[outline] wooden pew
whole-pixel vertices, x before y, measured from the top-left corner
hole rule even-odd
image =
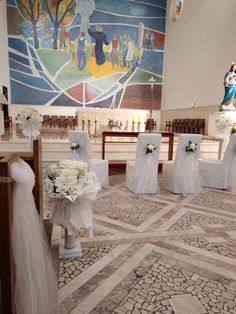
[[[10,177],[10,168],[11,164],[17,160],[17,155],[11,155],[4,158],[0,161],[0,196],[1,194],[0,203],[0,228],[1,232],[0,243],[0,267],[1,289],[1,308],[0,312],[3,314],[16,314],[14,303],[15,296],[14,293],[14,263],[12,247],[12,191],[13,183]]]
[[[33,152],[16,152],[19,157],[20,157],[28,163],[31,167],[35,175],[35,183],[33,191],[35,202],[35,204],[41,218],[42,220],[43,218],[43,201],[42,170],[42,142],[41,137],[39,137],[33,141]],[[0,159],[2,159],[7,156],[11,155],[14,152],[0,152]]]

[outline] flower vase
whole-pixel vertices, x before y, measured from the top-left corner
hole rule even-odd
[[[65,229],[65,243],[64,245],[65,249],[73,249],[76,245],[75,235],[74,234],[70,235],[69,236],[68,231],[66,227]]]

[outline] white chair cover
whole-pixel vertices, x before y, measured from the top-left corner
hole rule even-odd
[[[163,164],[162,174],[162,178],[163,186],[170,191],[174,193],[180,193],[184,195],[193,194],[199,193],[200,189],[200,178],[198,172],[198,160],[200,152],[200,148],[202,137],[202,135],[198,134],[180,134],[177,149],[175,161],[165,161]],[[185,148],[189,141],[195,144],[197,144],[195,152],[186,152]]]
[[[203,185],[207,187],[222,189],[225,189],[230,187],[234,189],[236,188],[236,134],[233,134],[231,137],[224,154],[223,160],[199,160],[199,170]]]
[[[102,188],[103,187],[108,186],[108,162],[107,160],[97,159],[92,159],[91,156],[90,141],[88,135],[88,133],[82,131],[74,130],[68,130],[68,135],[70,143],[77,142],[79,142],[80,146],[79,150],[74,151],[74,153],[72,150],[72,155],[75,160],[81,160],[88,163],[96,173],[98,180]]]
[[[73,150],[72,153],[72,158],[73,156],[75,160],[83,161],[86,162],[91,165],[91,154],[90,143],[89,138],[87,133],[85,132],[74,130],[69,130],[68,133],[68,135],[70,143],[77,142],[79,142],[80,146],[79,150],[76,150],[74,153],[76,154],[73,154]]]
[[[126,168],[126,187],[132,191],[137,194],[141,194],[156,193],[159,189],[157,178],[158,165],[159,159],[161,139],[161,134],[140,133],[138,137],[137,147],[136,152],[136,161],[127,161]],[[146,144],[153,144],[158,148],[152,153],[146,154]]]

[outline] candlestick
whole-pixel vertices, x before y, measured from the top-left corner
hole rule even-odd
[[[89,118],[88,123],[88,134],[90,138],[91,132],[91,121]]]
[[[82,119],[82,131],[84,131],[85,127],[85,121],[86,120]]]
[[[132,124],[132,132],[134,132],[135,126],[135,121],[133,119]]]
[[[95,122],[94,120],[95,125],[94,132],[94,137],[97,137],[98,136],[97,131],[97,124],[96,115],[95,118]]]
[[[153,131],[152,130],[153,125],[154,125],[152,117],[153,100],[153,83],[155,82],[155,78],[154,80],[153,75],[149,80],[149,81],[151,84],[151,98],[150,107],[150,111],[149,124],[148,122],[149,128],[149,132]]]
[[[138,132],[140,132],[140,127],[141,123],[142,122],[138,121]]]

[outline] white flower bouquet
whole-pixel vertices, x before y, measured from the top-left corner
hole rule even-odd
[[[117,128],[121,129],[122,125],[122,121],[118,120],[110,119],[108,119],[108,125],[109,129]]]
[[[70,143],[70,149],[73,150],[77,150],[81,147],[80,146],[79,142],[74,142]]]
[[[19,123],[21,128],[24,135],[31,139],[32,139],[39,135],[40,132],[38,131],[41,129],[42,123],[41,125],[42,119],[42,117],[37,110],[29,107],[27,108],[25,108],[16,118],[16,122]]]
[[[195,152],[197,149],[197,143],[192,143],[191,139],[185,147],[185,152]]]
[[[225,117],[223,114],[221,115],[217,118],[215,122],[216,128],[220,131],[224,131],[224,130],[229,128],[232,124],[232,119],[228,117]]]
[[[42,118],[37,110],[33,108],[27,107],[29,108],[26,108],[21,112],[20,117],[22,117],[28,120],[32,119],[31,118],[40,120],[41,122]]]
[[[73,202],[80,196],[100,189],[100,184],[99,184],[95,173],[91,169],[88,164],[82,161],[68,160],[64,160],[52,165],[47,169],[46,173],[45,184],[45,188],[49,195],[54,197],[61,198],[65,198]]]
[[[153,153],[157,148],[158,147],[153,144],[147,144],[146,147],[146,154]]]

